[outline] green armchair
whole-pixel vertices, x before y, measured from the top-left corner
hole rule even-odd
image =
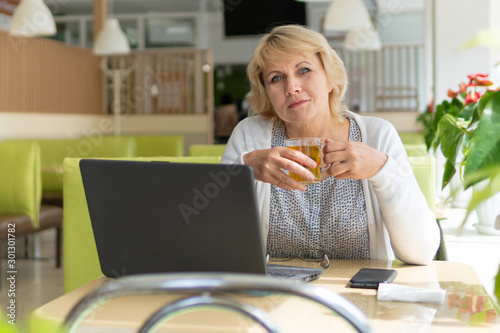
[[[22,143],[29,143],[36,142],[40,148],[42,196],[42,200],[46,203],[54,204],[62,206],[62,191],[63,187],[62,178],[62,166],[64,158],[69,157],[79,157],[83,158],[102,157],[120,157],[135,156],[135,141],[133,137],[97,136],[87,136],[89,137],[75,138],[40,139],[34,140],[30,139],[16,140],[10,140],[5,142]]]
[[[430,209],[435,213],[435,188],[436,168],[435,159],[432,155],[426,154],[427,155],[415,156],[409,156],[411,166],[420,188],[425,197]]]
[[[10,241],[14,235],[16,239],[45,230],[52,228],[56,228],[56,267],[60,267],[61,260],[62,228],[62,208],[55,206],[41,205],[41,195],[40,148],[37,142],[13,142],[0,142],[0,243]]]
[[[189,156],[222,156],[227,145],[223,144],[195,144],[190,146],[189,151]]]
[[[421,148],[417,148],[417,150],[413,151],[414,155],[410,155],[409,158],[411,166],[420,188],[425,197],[430,209],[435,213],[435,202],[436,180],[436,164],[434,156],[422,152]],[[447,260],[448,256],[447,255],[446,246],[444,242],[444,238],[439,220],[436,220],[440,230],[441,243],[434,259],[437,260]]]
[[[39,228],[39,220],[41,196],[41,181],[40,172],[41,168],[40,161],[40,149],[38,143],[34,142],[4,142],[0,144],[0,214],[20,214],[27,215],[32,222],[34,228]]]
[[[132,138],[134,138],[136,143],[136,156],[141,157],[170,156],[184,156],[184,137],[180,135],[137,135]]]

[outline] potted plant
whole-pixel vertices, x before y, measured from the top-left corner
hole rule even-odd
[[[475,185],[481,184],[481,186],[474,189],[472,198],[467,208],[467,215],[464,224],[470,213],[496,194],[500,192],[500,91],[491,89],[493,84],[486,74],[477,73],[468,75],[468,83],[461,82],[457,91],[449,90],[447,95],[451,100],[446,100],[436,106],[435,112],[431,106],[426,112],[419,116],[418,121],[422,122],[425,128],[425,139],[428,150],[436,149],[440,146],[446,160],[442,182],[443,189],[447,186],[452,178],[457,172],[456,166],[459,165],[459,174],[465,189]],[[500,270],[496,280],[496,296],[500,301]]]
[[[486,180],[489,184],[481,191],[476,191],[480,196],[476,195],[469,206],[470,211],[476,208],[478,203],[500,191],[500,187],[493,181],[500,170],[500,91],[487,89],[494,84],[489,80],[487,74],[470,74],[468,84],[462,82],[458,91],[449,90],[448,95],[452,101],[446,100],[436,106],[435,112],[430,108],[417,119],[425,125],[425,140],[428,149],[436,149],[439,145],[446,159],[442,183],[442,188],[446,187],[457,171],[455,166],[460,164],[460,178],[466,188]]]

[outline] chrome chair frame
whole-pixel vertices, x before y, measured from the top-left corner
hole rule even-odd
[[[237,301],[225,299],[211,294],[224,292],[241,294],[272,293],[286,294],[300,297],[317,302],[338,314],[346,320],[359,332],[367,333],[373,332],[364,313],[345,298],[328,289],[304,283],[249,274],[191,273],[173,273],[168,274],[153,274],[124,277],[105,284],[89,293],[74,306],[65,319],[62,330],[70,333],[76,332],[77,328],[92,311],[100,305],[114,298],[142,294],[156,294],[167,293],[172,294],[197,293],[197,296],[191,296],[165,305],[148,318],[139,330],[138,333],[152,332],[158,328],[162,323],[176,315],[180,311],[193,307],[206,306],[220,307],[234,310],[247,316],[261,325],[269,332],[275,333],[280,332],[279,328],[268,315],[259,308]]]

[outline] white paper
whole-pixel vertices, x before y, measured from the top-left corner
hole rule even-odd
[[[446,291],[438,288],[434,289],[426,288],[419,288],[407,286],[391,283],[380,283],[378,287],[377,300],[380,301],[389,301],[412,302],[443,303],[445,298]]]

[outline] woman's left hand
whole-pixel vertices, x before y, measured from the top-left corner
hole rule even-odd
[[[323,172],[329,176],[333,176],[338,179],[363,179],[372,177],[384,166],[387,160],[387,155],[361,142],[345,141],[334,141],[327,138],[323,150],[323,162],[327,165],[332,164]]]

